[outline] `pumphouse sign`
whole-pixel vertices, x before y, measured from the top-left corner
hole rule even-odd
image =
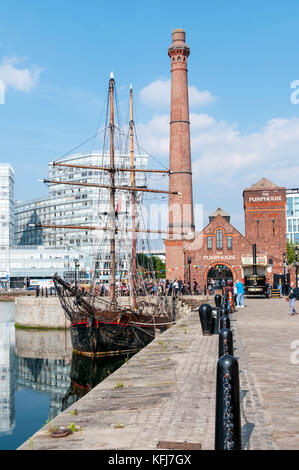
[[[262,195],[264,196],[249,197],[249,202],[271,202],[282,201],[282,196],[269,196]]]

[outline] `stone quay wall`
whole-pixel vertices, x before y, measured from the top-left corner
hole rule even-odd
[[[31,328],[66,329],[70,327],[70,322],[66,319],[58,297],[31,297],[21,296],[16,298],[15,299],[15,324],[21,327]],[[173,313],[173,318],[179,320],[189,313],[191,309],[197,308],[202,303],[208,300],[208,296],[183,296],[175,298],[175,297],[163,297],[164,301],[169,304],[170,309]],[[128,297],[123,297],[118,300],[124,305],[130,304],[130,301]],[[150,302],[157,302],[158,297],[152,297]]]

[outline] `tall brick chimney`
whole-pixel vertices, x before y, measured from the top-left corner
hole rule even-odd
[[[185,42],[185,31],[181,29],[175,29],[172,33],[172,43],[168,51],[171,62],[171,102],[170,125],[170,144],[169,167],[171,173],[169,177],[169,191],[177,191],[182,194],[169,196],[169,226],[168,224],[169,238],[165,241],[166,251],[166,262],[169,278],[184,278],[184,261],[183,244],[193,236],[194,229],[191,160],[190,135],[187,63],[188,57],[190,53],[190,49]]]

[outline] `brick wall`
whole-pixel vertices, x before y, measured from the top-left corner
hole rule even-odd
[[[252,243],[256,243],[259,249],[271,256],[278,259],[282,259],[282,253],[286,253],[286,188],[275,187],[267,189],[245,189],[243,193],[245,217],[245,235]]]

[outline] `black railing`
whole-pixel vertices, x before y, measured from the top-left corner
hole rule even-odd
[[[217,365],[216,402],[215,437],[215,450],[242,450],[241,428],[240,405],[239,365],[237,360],[233,355],[233,335],[230,329],[229,308],[228,294],[223,296],[221,307],[220,328],[219,335],[219,357]]]

